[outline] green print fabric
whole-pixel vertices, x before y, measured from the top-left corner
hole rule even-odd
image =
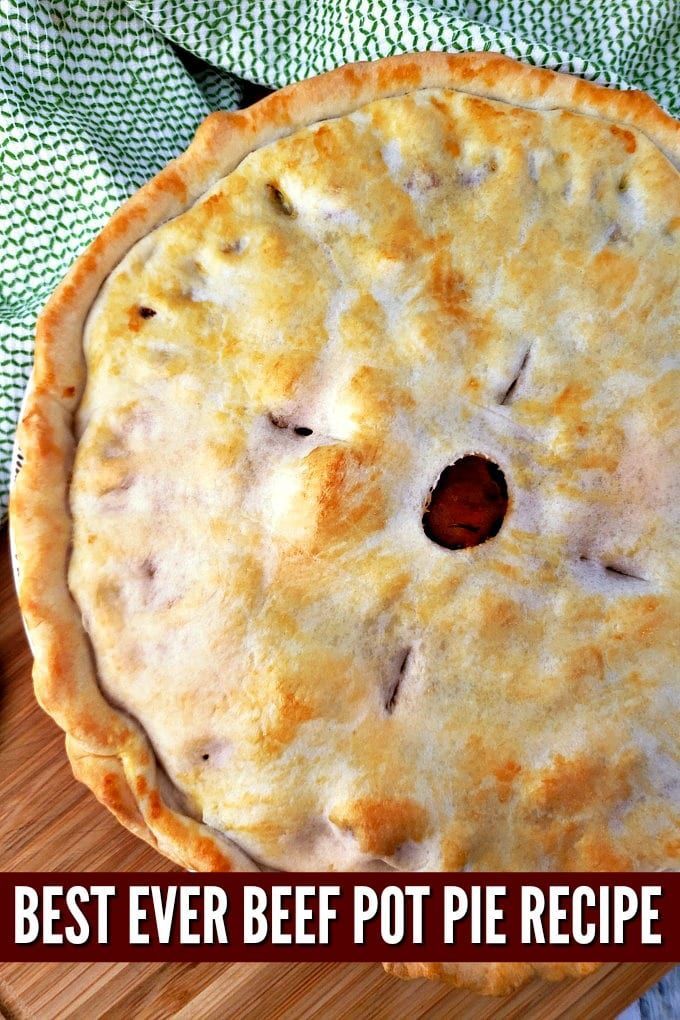
[[[669,113],[680,113],[680,5],[674,0],[315,0],[23,0],[0,0],[0,235],[2,239],[2,270],[0,274],[0,518],[6,510],[14,429],[31,365],[34,325],[39,310],[75,256],[86,246],[120,202],[187,146],[200,120],[213,109],[237,107],[248,93],[248,81],[276,88],[347,62],[414,50],[493,50],[610,85],[646,89]]]

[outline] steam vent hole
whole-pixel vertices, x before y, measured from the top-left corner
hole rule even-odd
[[[440,546],[453,550],[467,548],[478,545],[495,536],[501,528],[508,506],[508,492],[504,474],[496,464],[481,455],[467,455],[444,469],[430,494],[422,520],[423,528],[427,537]]]

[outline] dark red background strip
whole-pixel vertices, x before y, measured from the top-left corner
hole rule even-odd
[[[480,874],[403,873],[333,874],[325,873],[183,874],[137,873],[0,873],[0,960],[5,961],[297,961],[535,961],[672,962],[680,959],[680,873],[591,874],[567,873]],[[651,930],[662,934],[660,945],[642,945],[640,915],[624,924],[625,944],[600,944],[599,909],[585,906],[583,922],[597,922],[599,934],[591,944],[527,945],[521,942],[522,886],[536,886],[548,896],[551,886],[590,887],[598,897],[601,888],[608,888],[611,902],[615,885],[633,890],[639,897],[642,887],[661,886],[662,893],[651,902],[660,913]],[[257,886],[269,892],[275,886],[341,886],[342,894],[330,902],[337,910],[337,919],[330,921],[328,945],[274,945],[270,940],[254,945],[243,944],[243,892],[245,886]],[[228,896],[226,923],[229,944],[181,945],[177,916],[172,924],[170,944],[159,944],[150,899],[146,900],[151,920],[140,927],[151,935],[150,945],[129,944],[129,890],[131,886],[156,886],[163,890],[171,886],[220,886]],[[109,903],[109,944],[96,943],[97,901],[80,906],[91,925],[90,939],[82,945],[33,943],[20,945],[14,941],[15,888],[28,885],[40,892],[45,886],[84,887],[111,885],[117,890]],[[388,945],[381,937],[380,917],[365,924],[366,944],[354,943],[354,891],[357,886],[369,886],[380,896],[387,887],[430,886],[431,893],[424,903],[424,943],[412,944],[409,923],[401,944]],[[505,945],[473,945],[470,915],[455,924],[455,945],[443,944],[445,887],[456,886],[469,894],[473,886],[481,886],[481,896],[491,886],[506,886],[507,894],[496,904],[504,909],[504,919],[496,928],[508,937]],[[571,932],[571,899],[567,897],[562,904],[568,915],[559,923],[559,931]],[[204,931],[200,897],[195,900],[200,916],[188,926],[193,933]],[[65,914],[53,927],[58,933],[75,920]],[[282,927],[284,932],[295,931],[294,908],[289,919]],[[316,922],[309,922],[306,930],[316,930]],[[612,921],[612,904],[607,914]]]

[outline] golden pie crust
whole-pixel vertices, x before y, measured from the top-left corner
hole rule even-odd
[[[674,868],[680,857],[677,671],[677,448],[680,192],[680,127],[643,94],[611,90],[495,55],[427,53],[350,66],[282,90],[245,111],[208,117],[188,150],[125,204],[76,263],[39,318],[34,377],[18,433],[25,461],[12,494],[11,520],[20,573],[20,600],[34,652],[36,696],[63,729],[74,772],[125,825],[182,866],[201,870],[256,869],[610,870]],[[489,458],[505,475],[510,503],[498,535],[470,549],[442,549],[422,529],[429,494],[444,468],[471,453]],[[436,976],[487,992],[505,992],[538,971],[551,978],[589,969],[575,965],[412,965],[390,968],[403,976]]]

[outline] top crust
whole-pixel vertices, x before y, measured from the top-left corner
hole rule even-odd
[[[673,627],[672,561],[665,546],[672,509],[678,502],[663,469],[671,455],[671,382],[664,359],[671,355],[678,325],[672,280],[678,264],[670,244],[680,225],[677,168],[680,163],[680,128],[644,94],[607,90],[573,78],[525,66],[493,54],[446,55],[433,53],[391,58],[376,63],[350,66],[279,92],[244,112],[212,115],[204,122],[190,148],[122,207],[72,269],[43,312],[38,325],[34,376],[18,436],[25,460],[11,499],[11,523],[20,569],[20,600],[35,656],[34,680],[39,701],[67,732],[67,746],[75,771],[124,823],[182,865],[199,869],[257,869],[260,857],[268,865],[367,867],[375,857],[398,867],[427,866],[454,869],[464,866],[522,868],[537,866],[601,868],[673,866],[677,861],[677,804],[672,805],[667,785],[656,788],[658,777],[665,768],[668,780],[675,752],[672,714],[668,709],[671,664],[665,658]],[[350,792],[333,804],[330,822],[355,849],[343,858],[338,838],[334,840],[331,860],[307,851],[315,838],[287,803],[305,843],[294,844],[278,836],[276,827],[246,827],[237,842],[191,817],[196,812],[225,829],[218,803],[206,811],[202,781],[189,780],[167,746],[162,750],[162,759],[184,795],[165,779],[143,729],[113,703],[120,703],[144,719],[143,699],[119,686],[119,678],[129,674],[131,659],[123,655],[121,637],[131,623],[128,617],[112,621],[102,589],[108,553],[84,553],[98,515],[102,514],[101,491],[121,489],[121,478],[102,478],[100,453],[104,426],[120,425],[125,417],[119,390],[100,386],[125,366],[108,359],[121,324],[111,326],[111,316],[135,290],[129,276],[145,285],[144,266],[158,237],[167,263],[175,266],[211,234],[212,225],[231,222],[208,202],[226,195],[232,211],[253,179],[272,181],[275,190],[289,169],[309,157],[309,145],[319,142],[319,129],[295,134],[327,118],[341,118],[373,102],[367,113],[374,135],[386,145],[385,165],[389,165],[389,143],[395,138],[412,138],[408,121],[425,102],[431,108],[441,102],[440,116],[458,119],[477,138],[481,149],[495,143],[500,157],[485,164],[489,175],[503,179],[502,159],[520,160],[522,141],[508,142],[508,129],[494,127],[495,120],[510,116],[515,133],[539,131],[545,145],[562,145],[577,164],[570,188],[596,187],[597,204],[604,217],[599,227],[584,217],[582,232],[567,245],[559,223],[542,218],[543,243],[551,245],[556,264],[539,267],[547,276],[540,294],[554,293],[582,245],[587,242],[592,296],[582,298],[588,312],[600,305],[617,321],[605,334],[596,322],[585,340],[585,373],[565,373],[557,344],[552,345],[538,328],[545,356],[533,369],[534,397],[517,393],[512,420],[486,417],[483,430],[475,408],[504,391],[528,348],[525,319],[506,314],[499,329],[489,316],[499,305],[492,278],[484,281],[484,265],[465,265],[464,279],[455,276],[460,266],[435,266],[425,304],[435,295],[436,317],[451,333],[477,331],[478,351],[468,359],[468,348],[456,347],[456,361],[449,364],[454,392],[464,394],[466,413],[456,419],[463,446],[441,441],[443,406],[440,379],[428,375],[423,361],[417,386],[403,365],[389,364],[377,384],[373,349],[360,352],[367,371],[354,375],[342,395],[349,432],[338,438],[353,447],[308,441],[304,470],[310,472],[301,491],[302,504],[293,493],[291,505],[272,526],[271,541],[291,542],[310,555],[324,611],[333,615],[332,572],[324,574],[323,554],[326,547],[336,550],[327,565],[330,572],[334,559],[354,576],[354,584],[382,585],[380,597],[387,606],[402,605],[415,578],[417,594],[411,593],[410,621],[425,613],[438,640],[446,635],[451,622],[438,611],[453,586],[464,585],[464,554],[444,554],[425,540],[411,552],[406,578],[402,577],[397,547],[381,549],[382,561],[373,560],[366,575],[351,558],[368,536],[378,534],[401,505],[418,504],[424,494],[406,489],[408,461],[423,454],[425,475],[431,484],[453,453],[485,451],[505,469],[516,500],[498,542],[478,548],[478,570],[487,580],[476,589],[476,614],[466,602],[465,629],[459,635],[462,660],[472,675],[481,668],[475,640],[490,650],[498,685],[495,696],[520,706],[517,743],[505,747],[484,704],[461,676],[460,696],[485,723],[457,748],[457,766],[475,792],[475,799],[444,832],[424,789],[413,796],[414,764],[406,775],[385,774],[383,788],[367,783],[361,795]],[[296,386],[309,366],[270,366],[261,376],[243,383],[260,421],[267,409],[289,414],[296,409]],[[533,646],[542,641],[540,628],[557,609],[532,603],[536,576],[541,587],[559,589],[564,629],[579,637],[552,648],[560,663],[547,665],[532,656]],[[488,223],[500,216],[498,201],[514,202],[522,196],[504,186],[496,195],[491,189],[488,208],[477,226],[480,255],[508,247],[508,221],[500,220],[500,234],[488,234]],[[527,699],[544,714],[570,719],[571,737],[562,732],[556,741],[561,753],[540,761],[540,747],[531,749],[533,736],[545,734],[526,707]],[[315,712],[327,716],[329,709],[315,704],[289,703],[272,724],[259,729],[269,740],[272,760],[281,755],[283,720],[295,729]],[[305,673],[305,682],[314,682],[313,702],[328,675],[345,670],[344,698],[362,700],[348,662],[337,654],[325,664],[319,662],[320,647],[311,647],[316,664]],[[83,350],[84,323],[103,284],[136,242],[201,199],[186,220],[172,224],[137,248],[108,282],[89,320],[86,343],[93,389],[85,390],[88,377]],[[405,185],[421,216],[436,217],[428,203],[428,184],[442,177],[436,166],[418,166]],[[313,582],[304,580],[304,556],[277,576],[276,588],[303,608]],[[522,968],[481,978],[457,969],[448,974],[452,980],[498,991],[525,979],[531,971]],[[631,205],[622,212],[612,196],[611,181],[593,181],[586,171],[598,161],[589,152],[595,145],[624,191],[631,187]],[[370,636],[380,647],[409,647],[415,677],[421,668],[416,657],[436,658],[433,644],[424,651],[397,627],[394,633]],[[525,172],[545,191],[563,196],[566,179],[537,160]],[[226,475],[244,455],[226,447],[242,438],[228,414],[224,421],[222,461]],[[409,444],[399,432],[391,446],[382,442],[396,411],[418,427]],[[268,620],[267,631],[284,653],[287,636],[281,613],[284,603],[272,607],[279,615]],[[79,609],[70,596],[67,577],[70,561],[72,587],[87,617],[99,661],[99,678]],[[341,503],[319,515],[319,503],[310,509],[309,495],[315,491],[341,495]],[[494,811],[500,820],[495,836],[487,826],[483,843],[470,821]],[[287,235],[276,226],[258,257],[271,270],[272,243],[285,244]],[[594,356],[613,330],[619,339],[609,353],[606,376]],[[474,168],[455,163],[460,187],[480,187]],[[326,139],[346,154],[350,151],[343,127],[332,125]],[[301,271],[293,286],[325,288],[321,269],[310,278]],[[547,308],[552,316],[572,315],[569,294]],[[382,761],[365,757],[368,733],[358,736],[371,777],[379,773]],[[439,360],[449,357],[435,332],[424,341]],[[521,571],[527,562],[526,535],[533,535],[529,562],[535,574],[529,587]],[[411,93],[413,97],[396,112],[378,101]],[[577,430],[590,420],[597,426],[598,445]],[[526,457],[527,435],[533,429],[541,440],[532,457]],[[354,326],[353,349],[372,328],[363,321]],[[511,283],[525,298],[533,292],[529,280],[515,278]],[[386,464],[395,489],[385,497],[380,478]],[[524,692],[512,688],[527,667],[521,660],[532,660]],[[638,230],[632,250],[616,248],[628,231]],[[506,812],[502,805],[518,796],[523,805],[520,815]],[[341,653],[348,639],[331,630],[323,636],[326,646],[330,635]],[[590,796],[578,801],[578,791],[596,790],[597,811],[591,815]],[[613,534],[602,537],[601,520],[613,521],[606,504],[614,508]],[[402,729],[399,745],[408,765],[409,729]],[[239,553],[257,558],[262,551],[248,539]],[[78,437],[83,433],[72,493],[69,488]],[[98,397],[111,398],[112,417],[101,416]],[[175,305],[184,283],[175,276],[169,283]],[[628,291],[639,316],[634,324],[624,304]],[[568,684],[544,685],[556,667]],[[261,457],[270,439],[255,437],[253,451]],[[555,111],[536,125],[536,118],[521,111]],[[370,308],[336,309],[366,319]],[[369,273],[373,253],[367,249],[359,258]],[[132,324],[131,350],[137,349],[139,322]],[[170,290],[162,288],[151,296],[162,305]],[[173,741],[179,737],[167,717],[162,722]],[[580,462],[589,475],[566,469],[572,461]],[[533,497],[542,485],[548,493],[543,505]],[[315,178],[302,175],[299,184],[309,190]],[[152,735],[156,748],[164,743],[162,729]],[[405,257],[402,248],[384,257],[400,261]],[[226,402],[232,410],[239,405],[236,390]],[[69,508],[69,497],[77,515],[75,536]],[[579,514],[589,517],[589,526],[579,532]],[[338,229],[346,229],[341,210],[335,210]],[[561,566],[566,548],[571,566],[566,574]],[[261,208],[256,213],[264,223],[273,212]],[[252,811],[242,799],[238,811],[252,817]],[[635,507],[638,515],[625,514],[625,499]],[[263,646],[255,659],[261,667],[267,658]],[[264,146],[293,135],[290,140],[265,151]],[[193,328],[210,330],[210,326],[188,318]],[[511,166],[513,182],[519,180],[519,162]],[[409,225],[398,245],[409,247]],[[351,531],[338,535],[339,517]],[[586,814],[585,822],[574,830],[573,819]],[[656,731],[657,746],[649,746],[649,731]],[[273,689],[265,683],[263,695],[269,703]],[[274,201],[290,200],[284,187]],[[643,732],[633,732],[638,718],[643,718]],[[290,173],[288,188],[295,192],[295,173]],[[643,573],[643,582],[620,574]],[[421,320],[409,322],[412,338]],[[605,582],[597,571],[612,567]],[[201,385],[211,378],[209,373],[194,379]],[[634,346],[640,330],[643,334],[637,355]],[[169,464],[178,451],[166,448]],[[88,479],[100,488],[93,498]],[[105,684],[110,700],[102,695],[99,680]],[[624,824],[620,812],[625,804],[629,813]],[[443,96],[426,90],[456,90]],[[395,165],[391,175],[398,180],[401,168]],[[369,671],[375,667],[370,657],[363,664]],[[433,164],[443,156],[432,148]],[[475,96],[490,100],[475,107]],[[247,718],[246,706],[239,707],[240,718]],[[424,753],[416,739],[413,754]],[[418,718],[416,706],[409,706],[413,719]],[[585,745],[576,735],[590,734]],[[517,236],[512,243],[522,245],[526,239]],[[384,726],[403,725],[390,718]],[[248,366],[250,355],[235,365]],[[423,406],[429,410],[424,417],[416,412]],[[136,409],[128,408],[128,426]],[[637,271],[652,264],[655,272]],[[461,557],[452,569],[451,555]],[[357,441],[357,414],[362,422]],[[298,717],[290,723],[292,706]],[[636,790],[646,798],[638,804]],[[612,835],[618,823],[620,839]],[[532,768],[523,776],[532,755]],[[259,309],[252,307],[253,323]],[[640,668],[630,668],[631,657]],[[278,502],[269,515],[280,511]],[[266,503],[266,490],[258,495]],[[568,335],[566,319],[561,330]]]

